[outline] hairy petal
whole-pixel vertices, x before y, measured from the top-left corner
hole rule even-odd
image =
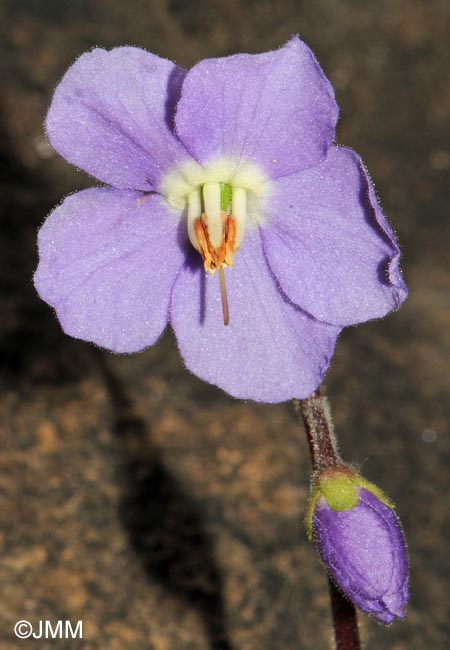
[[[235,260],[235,269],[225,271],[230,309],[230,325],[223,325],[218,278],[207,276],[195,261],[186,264],[175,282],[170,311],[170,319],[178,340],[179,348],[187,367],[202,379],[218,386],[235,397],[275,403],[296,397],[303,398],[312,393],[322,379],[332,355],[339,328],[316,322],[286,300],[280,292],[264,259],[259,232],[255,230],[246,234],[246,239]]]
[[[116,352],[134,352],[155,343],[167,324],[170,294],[175,278],[185,259],[185,252],[178,242],[177,217],[170,213],[164,201],[158,195],[144,196],[136,192],[96,188],[80,192],[70,196],[50,214],[39,233],[39,251],[40,261],[35,276],[35,285],[40,296],[55,309],[63,330],[74,337],[89,341]]]
[[[203,60],[190,70],[185,79],[175,118],[177,133],[191,154],[202,164],[214,158],[229,157],[258,164],[270,177],[274,178],[295,172],[317,163],[324,157],[333,140],[338,111],[332,88],[310,50],[299,38],[295,37],[280,49],[256,55],[240,54],[223,58]]]
[[[173,133],[173,115],[185,72],[173,63],[138,48],[130,47],[119,47],[110,51],[96,49],[82,55],[69,69],[57,87],[46,120],[47,135],[53,147],[70,162],[76,165],[96,178],[117,188],[148,190],[158,188],[161,177],[176,160],[186,156],[186,152]]]
[[[262,234],[266,257],[283,290],[292,301],[321,321],[344,326],[383,316],[390,311],[399,307],[406,297],[407,291],[398,268],[400,252],[394,236],[377,201],[369,179],[360,158],[351,150],[333,146],[322,163],[299,174],[280,179],[273,183],[273,192],[266,205],[267,218]]]

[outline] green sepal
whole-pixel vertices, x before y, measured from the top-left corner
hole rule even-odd
[[[326,478],[320,482],[320,490],[328,505],[333,510],[339,512],[350,510],[356,506],[359,500],[356,482],[352,476],[347,474],[339,474],[333,477]]]
[[[379,487],[363,478],[362,476],[357,475],[357,482],[358,486],[363,488],[373,493],[377,498],[391,509],[395,509],[395,505],[388,497]]]
[[[313,518],[315,509],[318,501],[321,495],[320,487],[314,487],[310,498],[306,515],[305,520],[308,538],[311,541],[313,541]]]
[[[316,476],[314,480],[311,495],[305,520],[308,537],[312,542],[313,536],[313,518],[315,509],[320,498],[324,498],[329,508],[337,512],[341,512],[353,509],[357,506],[359,499],[358,488],[363,488],[374,494],[379,500],[392,509],[395,509],[394,505],[381,489],[358,474],[349,468],[345,467],[340,470],[334,470],[328,473],[326,472],[320,476]]]

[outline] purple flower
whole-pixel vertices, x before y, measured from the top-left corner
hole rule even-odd
[[[194,373],[237,397],[272,402],[308,396],[320,382],[328,366],[341,327],[381,316],[400,306],[407,293],[398,269],[399,249],[380,208],[362,162],[353,151],[332,145],[338,113],[333,91],[310,50],[296,37],[274,52],[204,60],[188,71],[138,48],[96,49],[81,56],[58,84],[46,122],[48,138],[59,154],[110,187],[93,188],[68,196],[47,219],[39,234],[40,263],[34,279],[39,295],[54,308],[65,332],[117,352],[135,352],[155,343],[170,321],[186,366]]]
[[[315,541],[322,561],[334,582],[355,605],[384,624],[389,624],[396,618],[403,618],[408,597],[408,583],[409,571],[406,545],[399,520],[394,511],[394,507],[378,488],[358,476],[341,476],[328,478],[317,490],[313,498],[310,513],[310,532]]]

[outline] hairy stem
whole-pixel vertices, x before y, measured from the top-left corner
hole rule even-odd
[[[354,605],[342,595],[331,579],[329,579],[329,585],[333,620],[336,650],[360,650],[360,644],[356,610]]]
[[[316,473],[342,465],[342,461],[339,454],[336,441],[330,407],[327,398],[322,395],[318,388],[310,397],[299,402],[299,409],[305,425],[310,451],[313,469]]]
[[[313,469],[314,473],[319,473],[325,470],[337,467],[343,464],[340,456],[337,447],[330,407],[327,399],[318,389],[308,398],[295,403],[303,419],[307,435]],[[329,584],[336,650],[360,650],[360,644],[356,610],[354,605],[342,595],[330,578]]]

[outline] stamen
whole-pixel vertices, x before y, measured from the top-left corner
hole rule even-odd
[[[204,214],[205,212],[209,240],[214,248],[219,248],[223,240],[223,222],[221,214],[221,194],[220,183],[212,182],[206,182],[203,186]]]
[[[190,241],[202,257],[205,271],[213,275],[218,269],[224,326],[228,325],[230,318],[224,268],[233,266],[234,258],[244,238],[247,218],[247,191],[242,187],[236,187],[228,183],[213,181],[207,181],[201,186],[189,193],[187,197],[187,227]]]
[[[223,321],[226,327],[229,323],[229,309],[227,293],[225,279],[224,270],[223,266],[219,266],[218,271],[221,297],[223,313]]]
[[[188,196],[187,201],[188,205],[187,220],[187,226],[189,239],[196,250],[200,251],[199,245],[195,231],[195,222],[200,216],[202,212],[202,208],[200,188],[191,192]]]
[[[243,242],[246,228],[247,218],[247,194],[245,189],[238,187],[233,188],[232,201],[232,210],[231,214],[233,215],[235,222],[235,233],[234,252],[236,253]]]

